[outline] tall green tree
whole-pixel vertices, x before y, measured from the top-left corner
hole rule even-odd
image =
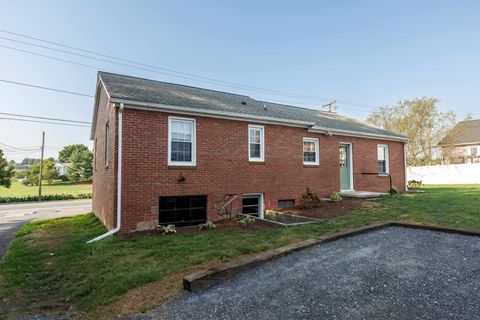
[[[14,167],[8,164],[6,158],[4,157],[3,150],[0,149],[0,186],[2,186],[8,188],[11,186],[11,179],[14,175]]]
[[[74,144],[66,146],[59,152],[58,160],[63,163],[70,163],[72,154],[77,151],[80,152],[85,151],[89,151],[88,147],[86,145],[82,144]]]
[[[51,184],[54,180],[58,178],[58,174],[55,165],[55,161],[53,158],[49,158],[43,161],[43,165],[42,176],[42,180],[47,181],[48,184]],[[38,185],[39,181],[40,169],[40,161],[36,161],[26,172],[26,177],[24,181],[25,184]]]
[[[70,181],[90,180],[93,175],[93,169],[92,165],[93,159],[93,155],[91,151],[87,149],[88,150],[76,150],[71,154],[70,159],[70,166],[68,167],[68,171],[67,175]]]
[[[410,140],[407,145],[407,164],[413,166],[422,165],[437,164],[442,159],[438,156],[439,150],[437,145],[446,134],[454,125],[456,116],[452,111],[448,112],[441,112],[437,107],[438,100],[433,98],[428,98],[424,97],[401,101],[396,106],[388,106],[379,108],[371,113],[367,119],[367,122],[375,126],[391,131],[408,136]]]

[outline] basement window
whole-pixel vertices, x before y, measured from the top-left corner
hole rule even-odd
[[[159,206],[159,225],[173,224],[177,226],[181,226],[194,225],[206,222],[207,218],[207,196],[203,195],[199,195],[197,196],[182,196],[160,197]]]
[[[290,208],[294,207],[295,203],[295,201],[294,199],[291,199],[287,200],[278,200],[278,208]]]
[[[263,195],[261,194],[244,194],[242,198],[242,213],[245,214],[252,215],[261,218],[263,218]]]

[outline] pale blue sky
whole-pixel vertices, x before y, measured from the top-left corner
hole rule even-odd
[[[149,64],[241,84],[355,102],[338,104],[340,112],[363,120],[374,106],[391,105],[403,99],[425,96],[439,98],[441,110],[454,110],[460,120],[469,112],[480,118],[480,1],[263,1],[88,1],[0,1],[0,29],[24,34]],[[54,61],[0,47],[0,78],[92,94],[95,88],[96,70]],[[93,106],[92,99],[0,83],[0,112],[19,113],[91,121]],[[42,129],[46,131],[47,156],[56,156],[61,146],[73,143],[89,143],[89,129],[0,120],[0,142],[18,147],[39,146]],[[280,96],[204,83],[66,55],[1,39],[0,44],[73,60],[107,70],[149,78],[245,94],[257,98],[311,107],[325,103],[326,99],[311,100]],[[39,151],[7,152],[8,159],[21,160],[24,156],[39,157]],[[1,33],[0,37],[24,39]]]

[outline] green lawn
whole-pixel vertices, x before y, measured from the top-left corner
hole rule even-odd
[[[92,192],[92,184],[71,184],[63,182],[55,182],[51,184],[53,185],[42,184],[42,194],[46,195],[51,194],[70,194],[74,195],[90,193]],[[0,197],[17,197],[34,196],[38,195],[38,186],[26,186],[14,180],[10,188],[0,187]]]
[[[343,230],[384,220],[406,220],[446,226],[480,230],[480,185],[464,185],[460,186],[428,186],[424,194],[411,194],[386,198],[380,201],[370,202],[351,215],[325,220],[318,223],[288,228],[266,229],[259,231],[215,231],[167,236],[146,236],[129,238],[109,238],[88,246],[85,241],[106,231],[92,214],[70,218],[33,222],[26,225],[19,231],[0,267],[0,300],[15,301],[17,308],[34,311],[43,310],[69,310],[68,313],[77,312],[75,317],[101,318],[115,310],[116,314],[142,311],[151,307],[166,297],[173,295],[180,290],[182,277],[191,271],[217,264],[243,254],[260,252],[310,237]],[[3,308],[0,301],[0,315]],[[72,304],[74,309],[67,309]]]

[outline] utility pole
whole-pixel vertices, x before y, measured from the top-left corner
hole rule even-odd
[[[39,197],[39,201],[41,201],[42,193],[42,183],[43,167],[44,151],[45,137],[45,133],[43,130],[42,134],[42,138],[41,157],[40,163],[39,182],[39,191],[38,193]]]
[[[322,108],[327,109],[328,112],[334,112],[337,108],[337,106],[335,106],[336,100],[334,100],[326,104],[322,105]]]

